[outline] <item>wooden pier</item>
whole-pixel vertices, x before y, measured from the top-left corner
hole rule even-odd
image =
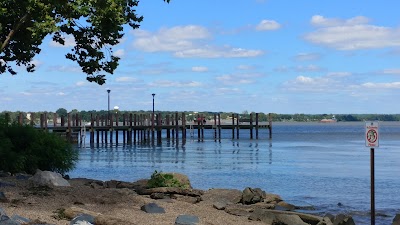
[[[74,143],[85,143],[86,138],[89,138],[90,144],[98,143],[115,143],[132,144],[139,143],[154,142],[161,143],[163,138],[172,139],[187,139],[189,134],[189,138],[196,138],[199,140],[204,140],[204,129],[214,130],[213,135],[214,140],[223,139],[221,129],[228,129],[232,130],[230,139],[239,139],[240,135],[240,131],[248,130],[250,139],[260,139],[259,129],[268,129],[269,133],[268,137],[260,137],[272,139],[272,126],[271,113],[268,117],[268,122],[259,122],[259,118],[258,113],[250,114],[248,119],[241,119],[239,114],[232,114],[230,121],[221,122],[221,118],[220,114],[215,114],[213,119],[205,121],[202,114],[198,114],[195,120],[191,121],[186,121],[187,116],[183,113],[176,113],[171,115],[167,115],[163,118],[160,113],[156,114],[120,114],[116,113],[102,116],[91,114],[91,119],[87,122],[83,122],[79,114],[69,114],[65,117],[63,116],[59,117],[54,112],[52,123],[48,124],[48,114],[40,114],[40,123],[34,126],[40,129],[59,134],[66,137],[70,141]],[[31,114],[31,124],[34,125],[35,115]],[[18,123],[23,124],[22,113],[18,119]]]

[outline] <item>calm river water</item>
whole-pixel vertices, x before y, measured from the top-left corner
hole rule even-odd
[[[76,169],[70,172],[71,177],[83,177],[104,180],[112,180],[133,181],[144,178],[149,178],[154,171],[179,172],[188,175],[194,188],[206,190],[210,188],[233,188],[242,190],[246,187],[258,187],[268,192],[279,194],[284,200],[299,205],[312,205],[317,209],[308,213],[320,214],[329,213],[347,213],[353,216],[357,224],[370,224],[370,149],[365,146],[365,122],[339,122],[334,124],[312,123],[273,123],[273,140],[268,139],[268,130],[260,130],[260,140],[249,140],[249,130],[240,130],[240,140],[231,140],[232,130],[222,130],[222,139],[215,141],[211,130],[206,131],[204,141],[198,141],[197,136],[193,139],[187,139],[186,143],[163,140],[162,145],[135,145],[131,146],[101,145],[94,148],[80,147],[80,156]],[[400,212],[400,123],[396,122],[379,122],[380,147],[375,149],[375,177],[377,224],[385,225],[390,224],[395,214]]]

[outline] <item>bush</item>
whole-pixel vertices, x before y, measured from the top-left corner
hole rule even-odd
[[[150,180],[148,182],[148,186],[149,188],[164,187],[173,187],[188,188],[183,185],[171,174],[159,172],[156,169],[155,171],[151,176]]]
[[[78,158],[78,154],[77,150],[73,149],[71,144],[62,138],[54,134],[35,129],[34,127],[27,125],[9,124],[3,120],[0,123],[0,170],[8,171],[12,173],[21,172],[26,172],[31,174],[35,173],[36,169],[53,171],[63,174],[73,169]]]

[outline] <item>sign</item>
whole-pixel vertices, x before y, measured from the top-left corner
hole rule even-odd
[[[379,147],[379,141],[378,122],[366,122],[365,128],[365,139],[366,147]]]

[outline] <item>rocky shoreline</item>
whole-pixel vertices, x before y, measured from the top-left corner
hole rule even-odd
[[[40,224],[55,225],[94,224],[98,225],[147,224],[205,225],[232,224],[249,224],[256,225],[260,224],[283,225],[350,225],[355,224],[351,216],[341,214],[337,215],[327,214],[323,216],[314,215],[312,206],[298,206],[285,202],[279,195],[266,192],[258,188],[247,187],[243,191],[232,189],[211,189],[206,191],[191,188],[189,179],[185,175],[179,174],[173,174],[188,188],[170,187],[163,187],[149,188],[147,179],[131,182],[125,182],[113,180],[103,181],[79,178],[73,179],[64,179],[58,174],[47,171],[39,171],[33,176],[22,174],[12,175],[5,173],[0,173],[0,225]],[[400,225],[400,215],[397,215],[393,221],[393,225]],[[296,210],[307,211],[311,213],[301,213]]]

